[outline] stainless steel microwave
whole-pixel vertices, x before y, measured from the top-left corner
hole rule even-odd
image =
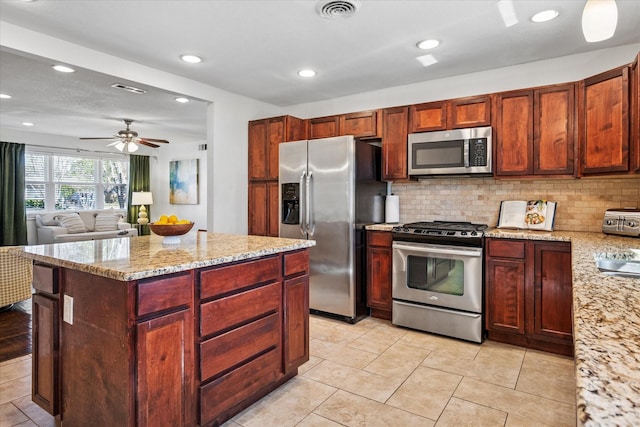
[[[479,174],[490,175],[492,171],[492,127],[483,127],[469,128],[441,131],[417,133],[408,135],[408,164],[410,176],[464,175]]]

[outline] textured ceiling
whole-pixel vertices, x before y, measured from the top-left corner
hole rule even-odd
[[[518,24],[505,28],[495,0],[440,1],[362,0],[360,10],[351,19],[329,20],[317,16],[315,0],[203,1],[100,1],[39,0],[31,3],[1,0],[0,15],[3,21],[223,89],[279,106],[295,105],[396,86],[640,42],[640,0],[618,0],[619,21],[615,36],[609,40],[597,43],[585,43],[580,26],[584,0],[516,0],[512,2]],[[92,117],[97,121],[113,120],[113,132],[119,130],[118,119],[129,117],[138,120],[137,129],[143,136],[162,138],[169,134],[143,135],[145,124],[159,123],[190,135],[204,136],[205,123],[193,126],[203,115],[204,103],[195,103],[183,110],[164,104],[160,97],[174,94],[153,93],[139,103],[133,94],[116,94],[97,85],[115,83],[108,76],[76,73],[70,76],[55,75],[45,68],[32,71],[25,59],[2,52],[2,91],[12,89],[18,84],[25,90],[28,101],[17,109],[2,100],[1,120],[19,120],[21,111],[32,111],[42,116],[37,119],[58,121],[59,131],[86,136],[85,123],[79,123],[83,135],[72,131],[75,117]],[[535,24],[529,20],[534,13],[549,8],[558,9],[560,16],[549,23]],[[426,38],[438,38],[442,45],[429,52],[417,50],[415,43]],[[202,55],[204,62],[195,66],[178,60],[181,53]],[[439,62],[427,68],[421,66],[416,57],[430,52]],[[315,79],[302,79],[295,74],[307,66],[319,72]],[[142,83],[130,82],[133,86],[144,87]],[[40,105],[28,104],[37,99]]]

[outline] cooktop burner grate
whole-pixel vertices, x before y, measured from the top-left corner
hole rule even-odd
[[[484,231],[489,227],[485,224],[477,224],[469,222],[445,221],[432,221],[430,222],[416,222],[394,227],[392,231],[393,240],[398,241],[438,244],[462,246],[482,247]]]

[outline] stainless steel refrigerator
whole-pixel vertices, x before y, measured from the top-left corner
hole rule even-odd
[[[355,140],[352,136],[288,142],[279,145],[279,237],[311,239],[316,241],[316,246],[310,248],[310,311],[336,316],[354,323],[368,313],[366,305],[366,294],[364,225],[374,223],[374,196],[385,193],[386,185],[380,181],[381,162],[381,150],[379,146]]]

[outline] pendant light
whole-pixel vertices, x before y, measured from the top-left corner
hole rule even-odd
[[[618,13],[615,0],[587,0],[582,15],[582,28],[584,36],[587,42],[597,42],[609,39],[614,35],[617,23]]]

